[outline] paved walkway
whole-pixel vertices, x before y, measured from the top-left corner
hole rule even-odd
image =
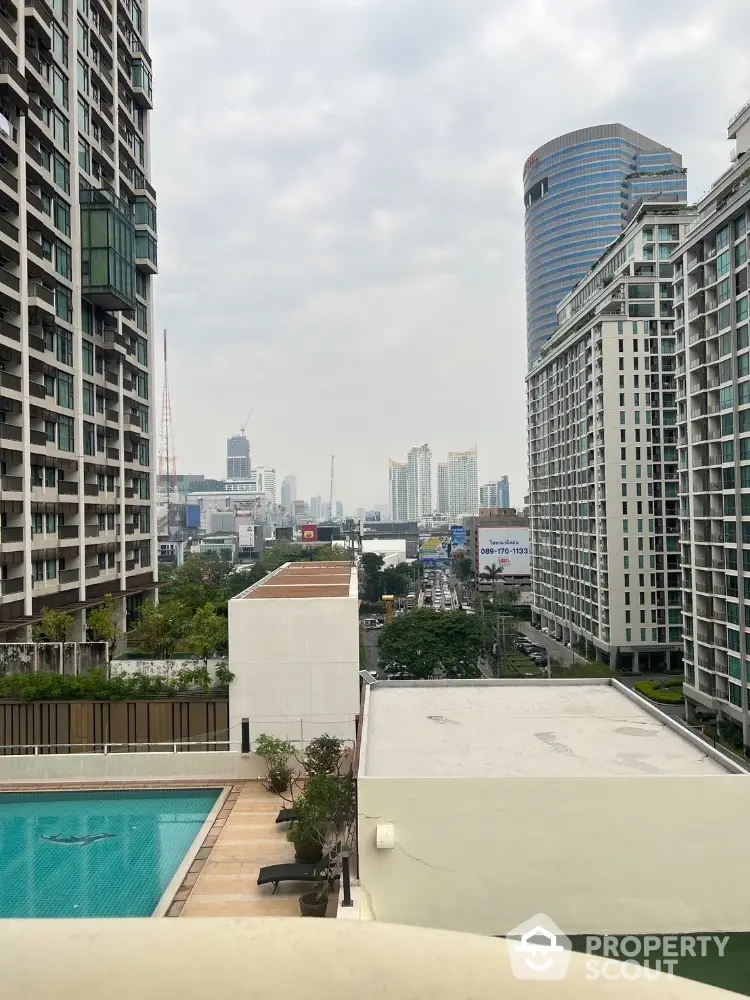
[[[267,791],[260,782],[245,782],[200,872],[195,875],[190,894],[184,902],[180,915],[186,917],[235,916],[299,916],[298,896],[311,887],[302,883],[282,883],[274,896],[272,886],[259,887],[256,883],[259,870],[264,865],[294,862],[294,848],[286,839],[287,825],[276,825],[275,819],[281,804],[279,797]]]

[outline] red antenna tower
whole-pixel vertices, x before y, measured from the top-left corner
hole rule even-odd
[[[176,474],[176,457],[174,453],[174,434],[168,374],[167,333],[166,328],[163,333],[163,352],[164,374],[161,421],[161,446],[159,454],[159,485],[167,488],[168,507],[171,496],[171,490]]]

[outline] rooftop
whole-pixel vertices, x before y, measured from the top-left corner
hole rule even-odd
[[[356,572],[350,562],[310,562],[288,563],[256,584],[240,595],[240,599],[313,598],[336,598],[357,596]]]
[[[673,722],[617,682],[604,681],[511,681],[381,682],[368,687],[360,753],[360,777],[451,778],[613,777],[618,776],[687,776],[737,773],[738,767],[688,733],[683,734]]]

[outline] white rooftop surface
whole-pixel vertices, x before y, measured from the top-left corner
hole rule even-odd
[[[360,767],[360,777],[442,778],[670,776],[723,775],[734,772],[677,733],[615,687],[605,684],[552,685],[538,684],[472,684],[388,682],[370,687]]]

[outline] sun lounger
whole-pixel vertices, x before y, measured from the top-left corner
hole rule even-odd
[[[280,810],[276,818],[276,824],[290,822],[298,817],[295,808],[293,807],[285,807]]]
[[[330,862],[328,856],[324,856],[318,863],[292,863],[267,866],[260,869],[257,881],[257,885],[274,884],[274,894],[280,882],[284,881],[311,882],[319,881],[324,878]]]

